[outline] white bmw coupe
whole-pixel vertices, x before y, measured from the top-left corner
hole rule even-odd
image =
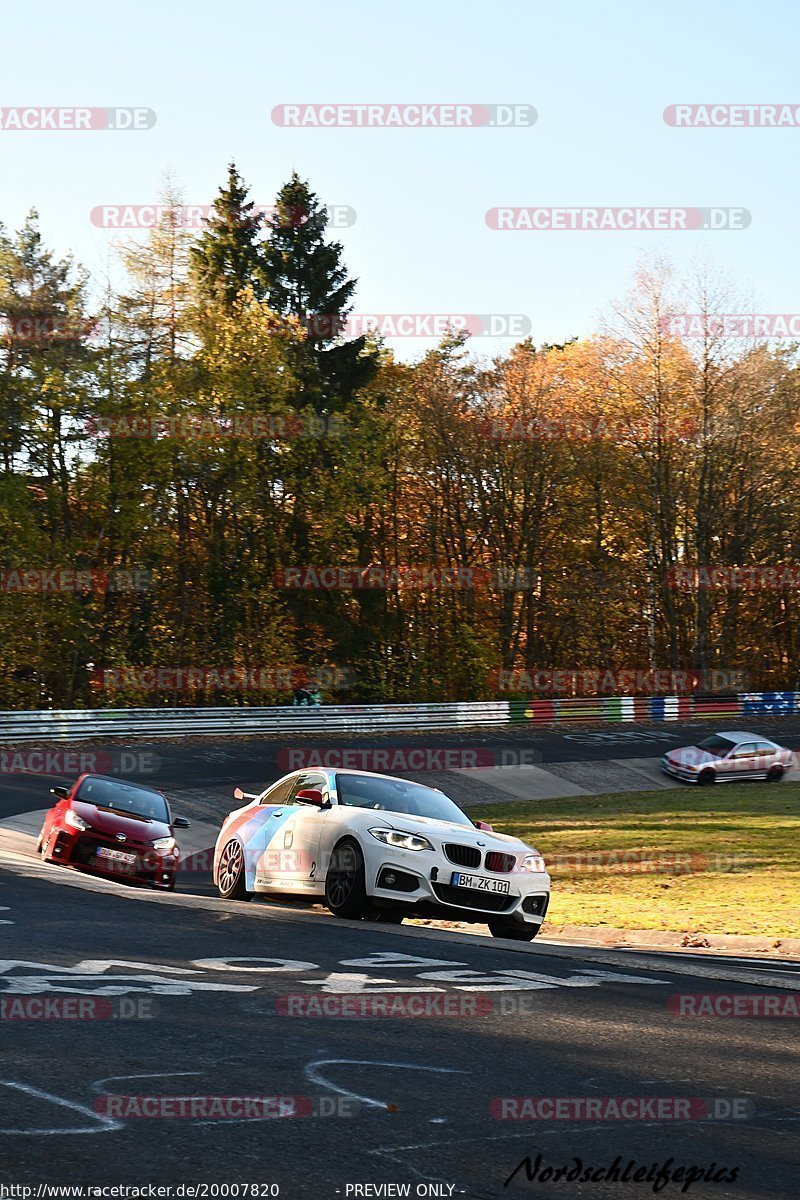
[[[539,931],[549,903],[550,881],[541,854],[518,839],[493,832],[491,826],[473,821],[440,790],[403,779],[374,773],[311,768],[289,774],[257,796],[234,789],[235,799],[247,802],[227,816],[216,843],[212,876],[222,898],[247,901],[255,894],[320,897],[335,916],[400,923],[405,915],[425,916],[486,923],[494,936],[530,941]]]

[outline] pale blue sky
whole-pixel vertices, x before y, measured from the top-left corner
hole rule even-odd
[[[39,207],[45,236],[60,253],[71,249],[96,275],[104,270],[114,235],[91,227],[88,214],[97,203],[150,203],[166,170],[171,169],[190,203],[209,203],[234,157],[258,202],[268,203],[293,169],[306,176],[324,201],[353,206],[358,221],[340,233],[350,271],[361,279],[355,308],[362,312],[525,313],[531,318],[536,342],[590,333],[605,305],[624,291],[642,251],[666,252],[680,268],[700,250],[755,294],[760,312],[800,311],[796,263],[799,129],[676,130],[663,123],[662,109],[674,102],[800,102],[797,56],[800,8],[797,0],[639,3],[628,0],[574,0],[568,5],[522,0],[491,5],[468,0],[405,0],[401,5],[308,1],[294,5],[241,0],[237,3],[65,3],[42,0],[35,7],[7,6],[2,24],[0,105],[141,105],[157,110],[157,125],[146,132],[0,132],[0,220],[15,228],[31,205]],[[730,205],[748,208],[753,222],[746,231],[657,234],[610,232],[497,233],[485,227],[485,210],[500,205]],[[534,104],[540,117],[532,129],[290,129],[273,126],[270,115],[276,103],[301,102],[505,102]],[[432,343],[404,341],[400,353],[418,353]],[[490,351],[509,345],[476,338],[475,349]]]

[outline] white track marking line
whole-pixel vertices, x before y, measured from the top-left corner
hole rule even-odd
[[[83,1116],[90,1117],[96,1124],[91,1126],[68,1128],[36,1128],[10,1129],[0,1128],[0,1134],[18,1136],[30,1135],[35,1136],[62,1136],[80,1134],[92,1134],[115,1131],[124,1127],[122,1123],[96,1113],[85,1106],[40,1090],[31,1086],[10,1080],[0,1079],[0,1085],[79,1113]]]
[[[358,1065],[379,1066],[383,1068],[423,1071],[437,1073],[457,1073],[468,1074],[469,1072],[458,1069],[429,1066],[412,1063],[370,1060],[329,1059],[311,1061],[305,1068],[306,1077],[312,1082],[369,1106],[384,1109],[389,1108],[389,1102],[376,1100],[357,1093],[330,1082],[321,1072],[319,1068],[330,1065]]]

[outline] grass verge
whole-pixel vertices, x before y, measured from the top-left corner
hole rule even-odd
[[[800,936],[800,784],[750,784],[688,788],[470,806],[471,817],[489,821],[498,832],[513,834],[542,851],[552,878],[552,898],[546,924],[714,934],[748,934],[772,937]]]

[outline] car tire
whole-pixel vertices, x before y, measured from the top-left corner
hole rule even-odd
[[[378,923],[393,924],[398,925],[403,922],[404,916],[402,912],[395,909],[374,908],[367,914],[366,919]]]
[[[701,771],[698,777],[698,784],[701,786],[712,786],[716,781],[716,776],[714,771],[710,769],[706,769]]]
[[[537,936],[541,929],[541,925],[537,925],[508,920],[494,920],[488,922],[490,932],[493,937],[522,941],[531,941]]]
[[[766,782],[778,782],[783,778],[784,772],[784,768],[778,765],[775,765],[769,769],[766,775]]]
[[[240,841],[233,839],[225,845],[221,854],[217,874],[217,885],[220,896],[225,899],[240,901],[248,901],[252,899],[252,893],[247,890],[246,883],[244,851]]]
[[[345,838],[334,846],[325,879],[325,904],[334,915],[343,918],[357,919],[374,916],[374,912],[366,892],[364,858],[360,847],[354,839]]]

